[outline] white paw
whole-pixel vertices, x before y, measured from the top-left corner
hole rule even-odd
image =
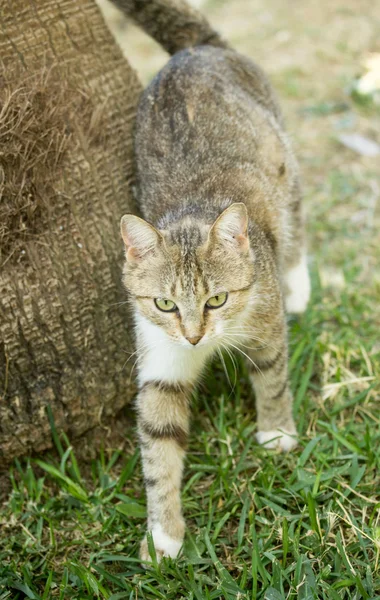
[[[153,526],[153,527],[151,532],[156,552],[157,560],[159,563],[162,557],[167,557],[176,558],[178,555],[182,546],[182,541],[179,541],[172,538],[164,532],[162,527],[159,523]],[[141,545],[140,554],[142,560],[147,561],[152,561],[149,553],[147,540],[145,537]]]
[[[267,431],[260,431],[256,434],[256,438],[259,444],[271,449],[275,448],[279,448],[283,451],[289,451],[296,447],[298,442],[297,438],[295,433],[291,435],[291,434],[285,432],[278,429],[279,430]]]
[[[302,313],[306,310],[307,305],[310,298],[311,287],[309,274],[305,255],[300,260],[299,264],[288,271],[285,276],[285,282],[289,292],[285,299],[286,311],[289,313],[293,313],[297,314]]]

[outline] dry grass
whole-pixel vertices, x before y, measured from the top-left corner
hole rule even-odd
[[[101,128],[98,122],[94,125],[94,114],[98,112],[94,107],[88,91],[83,88],[83,84],[78,85],[61,76],[56,67],[43,68],[38,75],[30,76],[23,74],[8,81],[3,77],[0,81],[0,266],[4,266],[9,260],[18,257],[24,244],[42,234],[49,226],[50,216],[55,203],[64,201],[58,190],[64,159],[73,137],[73,132],[79,127],[85,132],[88,140],[94,140]]]
[[[66,124],[67,95],[60,85],[59,81],[52,78],[52,72],[44,71],[38,78],[26,79],[13,82],[2,81],[0,98],[0,264],[8,260],[25,241],[44,230],[46,226],[49,201],[55,193],[53,184],[65,152],[70,135]]]

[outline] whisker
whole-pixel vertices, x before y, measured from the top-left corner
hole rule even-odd
[[[230,351],[229,351],[227,346],[226,346],[221,342],[220,342],[223,349],[227,354],[229,358],[230,359],[234,369],[234,383],[233,387],[235,387],[237,380],[237,376],[236,365],[233,359]]]
[[[158,345],[159,347],[159,342],[155,342],[157,343],[153,343],[145,344],[145,347],[142,353],[138,355],[135,361],[132,366],[132,368],[130,374],[129,382],[131,382],[133,373],[134,370],[139,361],[143,359],[149,351],[154,350]]]
[[[231,361],[234,371],[235,380],[234,383],[234,387],[236,386],[237,380],[237,367],[234,356],[233,355],[229,348],[223,344],[222,345],[224,349],[227,353]]]
[[[124,353],[130,354],[129,358],[127,360],[124,364],[123,368],[129,361],[135,355],[143,350],[145,350],[143,349],[149,345],[147,344],[142,344],[132,353],[128,353],[127,351],[123,350]]]
[[[228,382],[232,390],[232,385],[230,380],[228,372],[223,355],[220,349],[221,348],[217,348],[217,351],[221,361],[223,368],[225,374]]]
[[[222,342],[221,344],[222,346],[225,351],[228,355],[230,359],[233,366],[234,372],[234,384],[229,395],[228,399],[231,397],[235,390],[237,382],[237,368],[236,364],[235,359],[232,352],[229,350],[228,346],[225,346]]]
[[[256,351],[264,349],[268,347],[268,344],[260,346],[253,347],[243,343],[239,341],[237,341],[238,344],[244,348]],[[225,332],[224,336],[230,340],[236,341],[235,339],[235,335],[227,334]]]
[[[108,308],[115,306],[123,305],[128,303],[130,302],[129,298],[128,300],[120,302],[113,303],[109,305],[108,304]]]
[[[244,328],[240,327],[236,328],[230,328],[232,327],[226,329],[232,333],[241,333],[247,335],[254,335],[256,338],[260,332],[256,329],[258,328],[250,327]]]
[[[242,354],[251,362],[255,369],[259,371],[263,378],[266,383],[268,383],[268,382],[265,376],[261,370],[258,366],[242,349],[237,346],[234,345],[230,342],[228,342],[231,346],[237,350]]]
[[[141,350],[139,349],[138,349],[130,355],[128,359],[126,360],[120,370],[120,372],[124,370],[125,367],[128,363],[133,357],[134,356]],[[138,358],[135,360],[138,360],[139,356]]]
[[[136,365],[137,361],[147,353],[150,349],[154,349],[157,345],[157,341],[155,344],[149,343],[144,343],[139,345],[133,353],[131,353],[127,360],[124,363],[120,370],[120,372],[124,370],[125,367],[132,358],[137,354],[138,354],[137,358],[132,368],[131,374],[132,374],[134,366]],[[123,350],[123,352],[127,353],[127,352]]]
[[[259,348],[257,348],[257,350],[266,348],[267,347],[271,348],[275,351],[277,352],[281,349],[279,347],[269,342],[267,342],[263,339],[255,335],[251,334],[248,333],[250,332],[238,332],[232,331],[228,329],[224,333],[225,335],[229,335],[232,337],[246,337],[244,338],[250,337],[252,340],[260,342],[263,346]]]
[[[148,348],[141,356],[138,356],[132,366],[130,374],[129,383],[131,383],[133,372],[136,365],[140,359],[144,357],[149,350]]]

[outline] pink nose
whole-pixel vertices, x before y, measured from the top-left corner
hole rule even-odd
[[[190,337],[186,337],[187,340],[194,346],[198,344],[198,343],[202,338],[202,336],[194,336]]]

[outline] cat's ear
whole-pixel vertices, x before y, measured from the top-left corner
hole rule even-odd
[[[248,228],[248,218],[247,209],[244,203],[240,202],[231,204],[228,208],[223,211],[213,224],[209,233],[209,239],[216,239],[220,242],[230,244],[241,250],[245,251],[249,249]]]
[[[133,265],[143,259],[147,254],[156,249],[161,242],[163,242],[163,235],[151,225],[141,218],[131,214],[125,214],[121,220],[121,233],[126,249],[126,260]]]

